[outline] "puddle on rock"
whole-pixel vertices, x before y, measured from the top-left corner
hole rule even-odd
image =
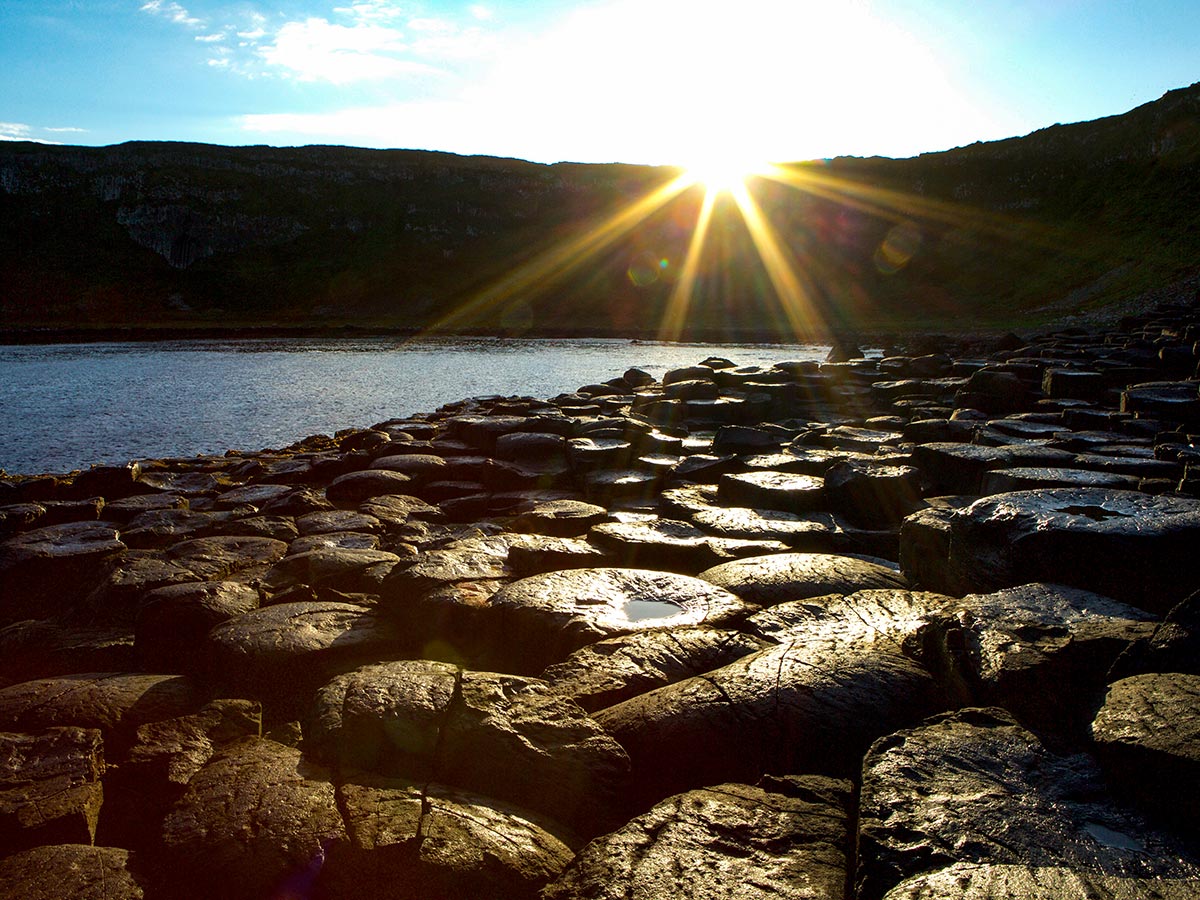
[[[652,619],[665,618],[676,615],[684,611],[683,607],[678,604],[668,601],[629,600],[625,603],[621,611],[630,622]]]
[[[1104,521],[1112,518],[1129,517],[1129,514],[1111,510],[1101,506],[1091,505],[1074,505],[1060,508],[1056,511],[1074,515],[1084,516],[1095,521]]]
[[[1103,845],[1117,849],[1138,852],[1145,852],[1145,848],[1137,839],[1125,834],[1106,827],[1098,823],[1089,821],[1084,826],[1084,830]]]

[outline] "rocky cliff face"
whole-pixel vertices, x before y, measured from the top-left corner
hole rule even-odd
[[[267,148],[143,142],[95,149],[12,143],[0,147],[0,325],[150,322],[354,322],[422,327],[452,311],[547,250],[582,234],[677,175],[677,170],[629,166],[539,165],[516,160],[336,147]],[[947,307],[986,315],[1073,297],[1088,305],[1184,271],[1200,257],[1200,238],[1192,221],[1200,196],[1200,84],[1121,115],[906,160],[846,159],[806,170],[817,177],[830,174],[867,194],[884,188],[900,198],[871,211],[831,196],[758,183],[753,190],[797,265],[826,275],[812,279],[817,302],[833,310],[856,298],[857,315],[884,320],[908,308],[928,317]],[[493,328],[519,304],[523,321],[621,332],[660,313],[683,259],[699,202],[699,188],[686,192],[578,267],[545,267],[554,277],[528,279],[475,322]],[[752,327],[769,314],[770,282],[732,208],[699,271],[695,320],[712,326]],[[904,243],[906,259],[900,268],[877,265],[889,239]],[[634,272],[648,259],[661,270],[650,280]],[[893,234],[898,214],[908,220],[899,238]]]

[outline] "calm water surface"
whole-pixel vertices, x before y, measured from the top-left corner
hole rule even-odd
[[[810,345],[728,345],[644,343],[614,340],[458,339],[399,342],[393,338],[77,344],[38,346],[0,346],[0,467],[11,473],[65,472],[98,463],[122,463],[131,459],[221,453],[230,448],[248,450],[285,446],[303,437],[434,410],[442,404],[472,396],[516,394],[544,398],[618,376],[633,365],[656,375],[718,354],[740,365],[767,365],[783,359],[821,359],[827,348]]]

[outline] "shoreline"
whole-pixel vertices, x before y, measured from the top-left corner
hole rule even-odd
[[[1200,883],[1200,844],[1191,815],[1200,787],[1194,723],[1200,715],[1199,544],[1200,310],[1175,308],[1114,332],[1066,330],[981,356],[946,353],[740,367],[717,354],[658,376],[637,368],[551,398],[483,396],[276,449],[92,468],[74,475],[0,483],[0,786],[6,787],[0,878],[14,896],[85,895],[75,882],[104,882],[106,900],[261,900],[281,884],[311,884],[324,900],[379,896],[568,900],[680,894],[693,870],[729,896],[770,869],[782,895],[820,881],[829,900],[928,896],[974,898],[973,885],[1024,884],[1114,884],[1130,896],[1192,897]]]

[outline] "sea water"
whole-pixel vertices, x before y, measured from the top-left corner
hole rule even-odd
[[[828,348],[810,344],[715,344],[646,342],[611,339],[517,339],[483,338],[398,340],[394,338],[321,339],[311,338],[0,346],[0,467],[11,474],[65,472],[101,463],[118,464],[135,459],[222,453],[228,449],[252,450],[285,446],[302,438],[434,410],[447,402],[483,395],[549,397],[618,376],[632,366],[658,377],[670,369],[696,364],[708,356],[722,356],[740,366],[769,364],[786,359],[822,359]]]

